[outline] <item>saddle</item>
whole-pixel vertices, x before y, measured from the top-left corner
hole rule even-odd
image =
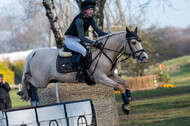
[[[59,50],[59,55],[58,53],[56,64],[56,68],[59,73],[66,73],[73,72],[77,72],[78,62],[78,58],[77,58],[80,54],[67,48],[65,44],[62,49]],[[91,80],[89,76],[86,71],[86,69],[90,68],[92,61],[92,56],[90,51],[86,47],[83,43],[82,45],[87,49],[87,54],[84,61],[83,60],[84,64],[84,71],[83,69],[84,77],[84,81],[87,83],[85,84],[92,85],[96,83],[92,81]]]
[[[77,71],[77,62],[75,60],[78,54],[75,52],[73,52],[69,51],[67,47],[66,46],[64,47],[63,48],[59,50],[59,53],[57,57],[56,67],[58,72],[60,73],[64,73],[73,72]]]

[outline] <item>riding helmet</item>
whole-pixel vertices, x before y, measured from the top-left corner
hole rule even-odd
[[[81,10],[86,10],[90,8],[95,8],[96,3],[94,1],[90,0],[86,0],[82,2],[81,6]]]

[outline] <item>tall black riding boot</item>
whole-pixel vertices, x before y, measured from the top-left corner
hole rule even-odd
[[[78,69],[77,67],[78,72],[77,70],[76,80],[78,80],[78,82],[83,82],[83,76],[84,62],[84,56],[83,58],[82,54],[79,54],[77,57],[77,61]]]

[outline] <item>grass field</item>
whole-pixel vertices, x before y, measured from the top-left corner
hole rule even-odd
[[[190,63],[190,55],[186,55],[188,56],[184,56],[180,57],[165,61],[161,63],[160,64],[164,64],[164,65],[166,69],[170,69],[170,70],[174,71],[182,66],[183,66],[188,63]],[[157,68],[159,64],[158,64],[157,64],[153,66],[151,66],[151,68],[145,73],[153,73],[153,71]]]
[[[116,95],[117,105],[118,103],[118,108],[120,123],[121,126],[176,126],[190,126],[190,56],[186,56],[182,57],[163,62],[164,66],[165,64],[165,69],[166,69],[170,70],[170,74],[174,81],[174,88],[159,88],[155,90],[132,92],[133,100],[130,104],[131,104],[131,110],[129,115],[124,115],[121,109],[122,102],[120,98],[120,95]],[[156,68],[156,66],[152,66],[152,68],[150,72]]]
[[[131,103],[131,111],[129,115],[124,115],[121,109],[122,102],[120,98],[120,95],[116,95],[117,102],[120,121],[120,124],[124,126],[130,125],[151,126],[190,126],[190,80],[181,83],[175,84],[175,87],[173,88],[160,89],[147,91],[140,91],[132,93],[133,99]],[[177,93],[174,92],[177,91]],[[181,87],[186,87],[184,88]]]
[[[27,102],[20,99],[20,95],[19,97],[16,93],[19,91],[17,90],[12,89],[10,92],[10,95],[12,103],[12,108],[15,108],[26,107],[30,106],[30,102],[29,101]]]

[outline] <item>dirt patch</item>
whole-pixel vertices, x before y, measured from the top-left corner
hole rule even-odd
[[[184,78],[176,79],[175,82],[179,82],[189,80],[190,78],[190,77],[182,77]]]

